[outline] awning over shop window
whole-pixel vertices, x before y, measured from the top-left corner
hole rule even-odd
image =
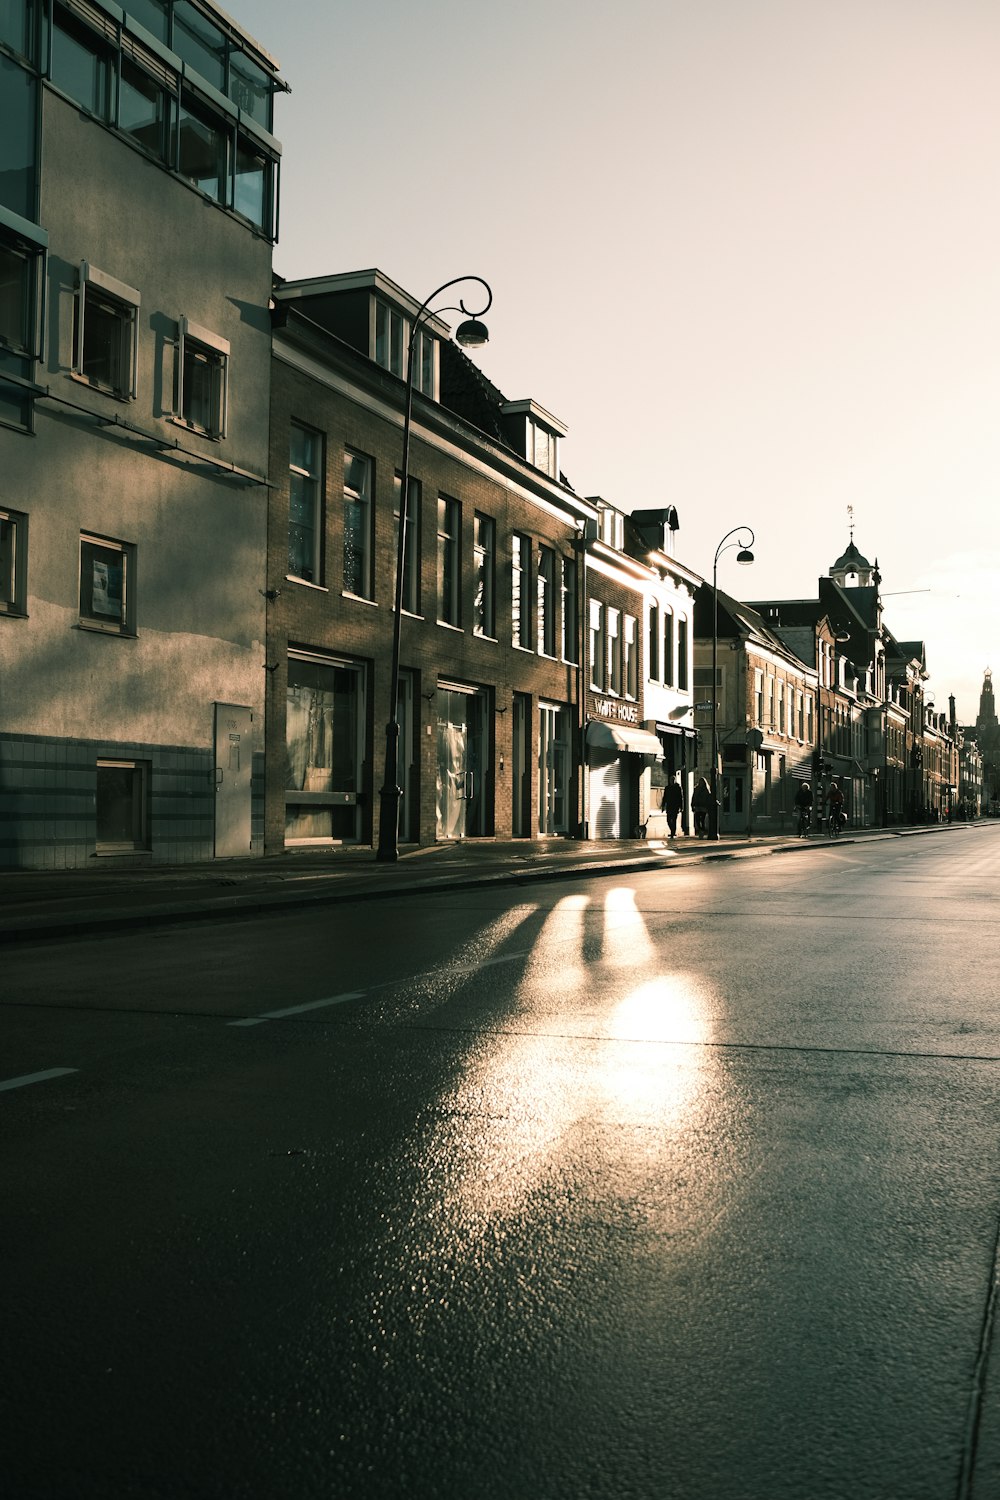
[[[646,730],[622,724],[592,721],[587,725],[586,738],[588,744],[594,747],[663,758],[663,748],[657,736]]]

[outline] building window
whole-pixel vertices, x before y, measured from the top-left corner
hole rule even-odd
[[[555,655],[556,632],[555,605],[555,552],[549,547],[543,545],[539,547],[536,581],[536,619],[538,652],[551,657]]]
[[[20,56],[30,61],[34,61],[36,54],[36,11],[32,0],[5,0],[0,5],[0,40]]]
[[[460,606],[460,546],[461,508],[458,500],[439,494],[438,503],[437,563],[438,622],[458,627],[461,623]]]
[[[557,436],[551,431],[529,417],[527,425],[528,452],[527,457],[530,463],[552,478],[556,478],[558,469],[557,458]]]
[[[401,379],[406,378],[406,355],[412,326],[410,320],[397,310],[380,299],[375,299],[375,362]],[[436,398],[437,386],[437,339],[424,326],[417,330],[413,343],[413,388],[429,397]]]
[[[650,681],[658,681],[660,673],[659,663],[660,653],[660,637],[661,631],[659,606],[655,602],[651,602],[649,606],[648,625],[648,649],[647,675]]]
[[[372,481],[373,461],[367,457],[347,450],[344,458],[344,591],[366,600],[372,598],[371,538],[372,530]]]
[[[22,615],[26,613],[27,536],[28,520],[26,514],[0,509],[0,614]]]
[[[80,543],[80,623],[83,628],[124,635],[135,634],[134,588],[135,548],[129,544],[82,533]]]
[[[149,849],[149,793],[152,765],[147,761],[100,759],[96,765],[96,849],[98,853],[125,853]]]
[[[402,597],[402,608],[412,614],[420,614],[420,534],[421,488],[420,482],[411,476],[408,482],[408,502],[406,511],[403,560]],[[398,534],[400,503],[401,477],[398,473],[394,478],[394,539],[396,550],[393,557],[398,557]]]
[[[576,663],[579,658],[579,618],[577,588],[577,568],[575,558],[562,558],[561,564],[562,642],[562,653],[564,662]]]
[[[607,661],[607,679],[609,692],[621,697],[623,684],[621,626],[620,610],[609,606],[606,613]]]
[[[669,607],[665,607],[663,611],[662,681],[667,686],[674,686],[675,680],[674,657],[674,619],[672,611]]]
[[[606,690],[605,667],[604,607],[600,601],[592,599],[589,605],[589,662],[591,688],[602,693]]]
[[[289,844],[313,844],[355,842],[360,837],[364,766],[365,680],[361,666],[310,655],[289,654],[286,700],[286,740],[285,841]]]
[[[474,633],[491,638],[495,636],[495,539],[496,531],[494,519],[476,512],[475,517],[474,558],[475,578]]]
[[[310,583],[323,584],[323,438],[318,432],[293,423],[290,430],[289,480],[288,575]]]
[[[44,261],[44,233],[0,208],[0,374],[15,377],[10,382],[0,381],[0,422],[24,430],[31,430],[31,403],[27,390],[14,382],[32,380],[34,361],[40,353],[39,309],[41,305],[41,280]],[[38,234],[38,242],[28,235]],[[15,223],[25,232],[19,233]]]
[[[56,4],[53,9],[53,20],[51,38],[51,81],[60,89],[86,110],[105,121],[109,121],[114,71],[113,58],[107,41],[79,21],[63,6]]]
[[[144,151],[163,162],[169,162],[171,111],[171,95],[163,84],[123,51],[118,93],[118,129]],[[123,37],[123,49],[127,41]]]
[[[764,677],[763,670],[759,668],[754,668],[754,677],[755,724],[761,727],[764,723]]]
[[[177,368],[177,411],[181,420],[190,427],[213,438],[225,437],[227,417],[228,373],[230,342],[182,318],[180,328]]]
[[[137,339],[138,311],[141,299],[138,291],[84,262],[80,270],[80,281],[75,306],[76,323],[74,373],[97,388],[123,399],[134,399],[136,392]]]
[[[530,593],[531,542],[529,538],[521,534],[515,533],[512,539],[512,644],[530,651],[531,645]]]
[[[688,689],[690,677],[689,654],[689,638],[688,621],[686,617],[680,616],[677,623],[677,689],[684,692]]]
[[[625,614],[623,621],[624,681],[625,697],[637,701],[639,694],[639,663],[638,640],[638,621],[633,617]]]
[[[180,174],[215,202],[226,204],[231,130],[228,125],[185,91],[182,95],[178,118],[177,145],[177,168]]]

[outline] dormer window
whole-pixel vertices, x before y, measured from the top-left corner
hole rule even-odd
[[[406,379],[405,359],[412,327],[411,320],[378,297],[375,301],[375,363],[401,379]],[[437,339],[422,325],[417,331],[413,347],[413,384],[415,389],[432,399],[437,399]]]
[[[501,409],[505,428],[511,444],[533,466],[552,479],[558,479],[559,472],[558,451],[559,438],[565,435],[567,429],[560,421],[531,400],[506,402]]]
[[[601,507],[600,512],[600,537],[605,544],[619,551],[623,550],[624,540],[624,517],[621,513],[609,507]]]

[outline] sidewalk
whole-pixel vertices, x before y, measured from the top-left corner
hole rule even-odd
[[[382,899],[420,893],[664,869],[685,862],[753,856],[830,845],[830,839],[814,833],[807,842],[786,834],[774,836],[723,835],[717,843],[682,835],[675,841],[486,841],[404,848],[396,864],[377,863],[371,849],[299,850],[275,856],[214,861],[190,865],[116,869],[99,860],[92,869],[64,871],[0,871],[0,944],[53,937],[98,935],[126,928],[335,902]],[[839,843],[973,828],[974,823],[910,828],[848,830]]]

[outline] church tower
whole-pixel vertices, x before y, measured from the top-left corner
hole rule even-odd
[[[992,680],[991,668],[986,668],[980,699],[979,712],[976,723],[977,732],[996,732],[1000,726],[998,722]]]

